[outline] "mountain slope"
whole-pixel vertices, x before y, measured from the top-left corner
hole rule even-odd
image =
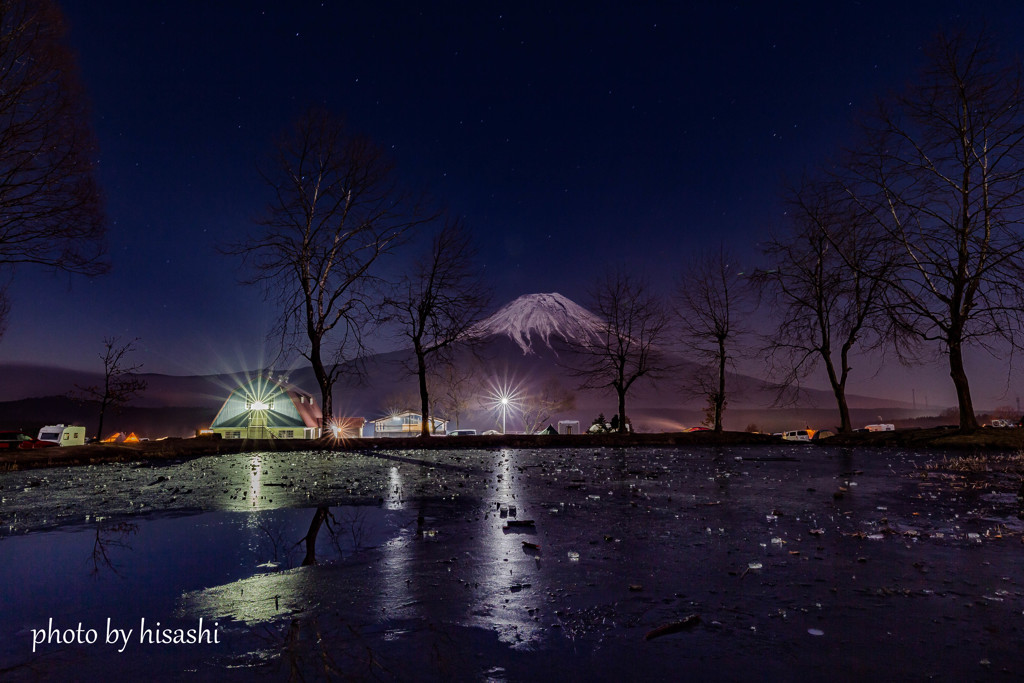
[[[602,323],[598,317],[569,299],[557,293],[540,293],[521,296],[503,307],[490,317],[475,326],[471,331],[471,335],[478,338],[486,338],[492,336],[507,336],[515,342],[525,355],[536,354],[534,343],[537,339],[549,349],[553,349],[552,340],[558,338],[569,344],[589,343],[598,339]]]

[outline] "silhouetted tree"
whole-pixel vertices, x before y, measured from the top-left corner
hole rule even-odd
[[[928,50],[928,63],[919,80],[903,94],[880,104],[877,114],[865,124],[865,141],[854,154],[848,190],[873,222],[878,236],[893,246],[897,261],[886,279],[886,304],[896,327],[946,356],[957,397],[961,430],[969,431],[978,428],[964,361],[966,348],[974,346],[992,351],[997,340],[1019,347],[1024,320],[1024,242],[1020,229],[1024,195],[1024,97],[1019,60],[1001,62],[989,36],[941,36]]]
[[[460,418],[467,413],[484,388],[478,363],[462,358],[434,366],[431,370],[430,382],[435,402],[447,415],[449,420],[454,423],[456,429],[460,428]]]
[[[55,2],[48,0],[0,0],[0,207],[0,279],[10,282],[15,268],[26,264],[90,276],[107,272],[104,238],[105,232],[101,195],[95,176],[97,149],[74,56],[65,43],[64,19]],[[9,307],[5,286],[0,282],[0,336],[3,332]]]
[[[722,431],[723,414],[726,404],[726,371],[733,361],[740,338],[747,332],[743,321],[749,314],[750,289],[749,281],[733,257],[723,246],[716,251],[704,253],[689,262],[680,276],[675,292],[676,310],[680,326],[680,338],[688,353],[697,355],[706,364],[689,379],[692,388],[708,401],[708,423],[717,432]]]
[[[763,296],[771,305],[777,323],[765,350],[772,369],[771,376],[780,381],[780,402],[784,391],[797,397],[802,380],[820,365],[824,367],[840,416],[839,432],[850,432],[852,427],[846,393],[847,382],[851,371],[850,358],[854,351],[876,349],[893,336],[887,325],[885,293],[892,267],[891,246],[868,229],[866,218],[838,184],[825,179],[808,180],[791,191],[789,199],[791,225],[784,235],[771,237],[763,248],[769,264],[753,276]]]
[[[575,409],[575,395],[564,387],[554,378],[549,378],[536,390],[528,392],[522,399],[522,417],[525,428],[525,433],[532,434],[544,428],[553,416]]]
[[[309,362],[321,392],[324,429],[333,417],[333,386],[344,366],[341,361],[363,355],[363,329],[374,319],[383,300],[375,267],[381,257],[395,248],[405,233],[422,220],[393,181],[393,167],[381,150],[363,137],[350,135],[343,122],[323,110],[310,110],[278,143],[274,165],[262,175],[274,195],[257,232],[244,241],[224,246],[224,252],[239,256],[253,273],[245,282],[262,286],[266,298],[279,306],[282,314],[275,331],[280,338],[282,351],[294,350]]]
[[[431,429],[428,371],[433,363],[447,363],[456,344],[471,342],[466,333],[480,319],[490,300],[489,290],[485,285],[470,235],[458,220],[447,220],[432,237],[429,248],[421,253],[408,275],[401,279],[387,303],[392,312],[400,335],[411,343],[414,357],[412,370],[418,379],[422,437],[430,437]]]
[[[602,320],[596,340],[576,346],[576,364],[571,370],[574,376],[583,378],[581,388],[590,389],[611,388],[617,393],[619,416],[626,415],[626,396],[631,387],[641,379],[654,380],[667,369],[669,363],[661,345],[667,341],[669,320],[666,307],[662,300],[652,292],[646,282],[619,271],[614,271],[601,276],[591,293],[591,308]],[[621,420],[618,432],[626,432],[626,421]]]
[[[104,365],[104,378],[102,386],[95,385],[84,387],[76,385],[78,397],[99,402],[100,406],[97,434],[99,439],[103,439],[103,424],[108,410],[118,410],[146,389],[147,382],[135,374],[141,369],[142,363],[130,363],[128,356],[136,350],[135,345],[138,338],[123,343],[117,336],[104,339],[104,351],[99,356]]]

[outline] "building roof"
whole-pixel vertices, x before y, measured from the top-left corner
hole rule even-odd
[[[322,412],[312,396],[291,385],[262,375],[250,379],[242,384],[229,395],[211,425],[211,429],[227,429],[244,428],[250,426],[254,414],[259,413],[264,417],[268,428],[320,428]]]

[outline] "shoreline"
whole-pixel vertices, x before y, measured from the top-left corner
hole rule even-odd
[[[265,440],[198,438],[172,438],[129,445],[117,444],[101,444],[0,453],[0,472],[67,466],[80,466],[135,461],[181,460],[213,455],[259,451],[282,452],[311,451],[353,452],[382,450],[427,450],[587,448],[628,448],[643,447],[792,445],[811,447],[816,445],[833,447],[935,449],[991,451],[1024,450],[1024,429],[982,429],[972,434],[961,434],[955,426],[885,432],[860,432],[832,437],[808,444],[784,441],[776,435],[742,432],[715,432],[555,435],[508,435],[441,437],[374,438],[298,440]]]

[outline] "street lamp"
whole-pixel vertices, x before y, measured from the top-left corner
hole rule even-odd
[[[521,398],[519,388],[506,380],[492,384],[490,392],[485,404],[491,410],[500,410],[502,421],[502,434],[507,433],[507,422],[508,414],[521,410]]]

